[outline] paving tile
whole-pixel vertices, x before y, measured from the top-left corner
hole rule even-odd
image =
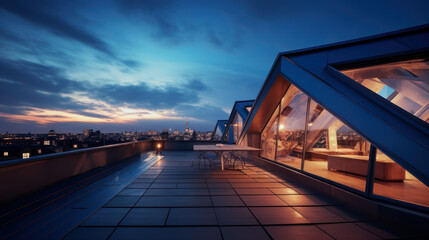
[[[209,183],[207,184],[208,188],[232,188],[232,186],[228,183]]]
[[[130,209],[128,208],[100,208],[99,210],[92,215],[85,221],[80,225],[83,226],[115,226],[119,224],[123,217],[127,214]]]
[[[138,178],[133,181],[135,183],[151,183],[155,180],[152,178]]]
[[[145,196],[149,195],[156,196],[184,196],[189,195],[196,196],[201,195],[199,196],[209,195],[208,189],[149,189],[145,192]]]
[[[277,183],[278,181],[274,179],[270,178],[255,178],[256,183],[257,182],[264,183]]]
[[[194,179],[203,178],[203,176],[202,175],[194,174],[171,174],[165,175],[163,174],[158,177],[160,179],[169,179],[167,178],[174,179]]]
[[[258,188],[254,189],[250,188],[246,188],[240,189],[242,188],[236,188],[235,191],[240,195],[273,195],[273,192],[265,188]]]
[[[235,182],[230,184],[235,188],[278,188],[283,188],[286,186],[280,183],[244,183],[239,183]]]
[[[147,189],[125,189],[121,191],[118,195],[119,196],[142,196],[146,190]]]
[[[272,179],[272,178],[266,175],[262,174],[247,174],[247,176],[251,177],[249,178],[258,179]]]
[[[292,240],[313,239],[322,240],[333,240],[333,238],[315,226],[309,225],[296,225],[294,226],[265,226],[265,228],[274,240],[281,240],[285,239]]]
[[[213,225],[217,225],[217,221],[215,213],[213,208],[172,208],[168,217],[166,225],[173,226],[178,226],[191,225],[196,226]]]
[[[228,174],[218,174],[214,175],[206,176],[206,179],[211,179],[209,178],[214,179],[218,178],[233,179],[251,179],[251,178],[243,174],[243,175],[232,174],[226,175]]]
[[[233,183],[255,183],[256,181],[256,180],[249,178],[247,179],[227,179],[228,182]]]
[[[300,224],[309,223],[309,221],[296,211],[290,207],[253,207],[249,208],[259,221],[260,223],[264,225],[287,224]]]
[[[238,227],[221,227],[222,235],[224,239],[225,240],[237,240],[241,239],[252,240],[270,240],[270,238],[266,233],[262,227],[258,226],[240,226]]]
[[[359,222],[355,223],[355,224],[376,235],[384,239],[403,239],[412,238],[409,234],[401,232],[403,231],[400,231],[405,229],[399,229],[397,228],[393,229],[380,222],[370,221],[372,222]]]
[[[210,196],[211,195],[213,196],[218,195],[236,195],[236,194],[235,190],[231,188],[232,189],[209,189]]]
[[[330,202],[329,202],[321,198],[314,195],[278,195],[281,199],[291,206],[311,206],[328,205],[332,205],[336,203]]]
[[[131,183],[131,184],[126,187],[128,188],[148,188],[150,185],[150,183]]]
[[[137,202],[136,207],[205,207],[212,206],[211,200],[209,196],[166,196],[161,197],[149,196],[144,196]]]
[[[139,178],[153,179],[157,178],[158,174],[143,174],[138,177]]]
[[[312,223],[327,223],[342,222],[346,222],[348,221],[324,207],[293,207],[294,209],[306,218]]]
[[[157,179],[156,178],[155,183],[205,183],[205,179]]]
[[[365,214],[360,214],[350,209],[348,209],[342,206],[326,206],[325,208],[336,214],[349,221],[370,221],[371,219],[370,217],[363,215]]]
[[[147,227],[143,228],[129,227],[118,227],[109,239],[110,240],[121,240],[125,239],[130,240],[141,240],[143,235],[145,240],[169,240],[173,239],[178,240],[222,240],[222,236],[218,227],[166,227],[162,228],[156,227]]]
[[[224,183],[229,182],[228,179],[206,179],[206,182],[209,183]]]
[[[283,195],[289,195],[300,194],[291,188],[284,187],[286,188],[270,188],[270,191],[274,193],[274,194]]]
[[[337,224],[326,224],[316,225],[320,228],[336,239],[339,240],[345,239],[346,240],[374,240],[383,239],[378,236],[364,229],[353,223],[339,223]]]
[[[234,196],[211,196],[212,202],[213,202],[213,206],[245,206],[245,205],[241,199],[237,196],[236,195]]]
[[[278,197],[275,195],[242,195],[241,197],[244,202],[247,206],[287,206],[287,204]]]
[[[216,215],[219,225],[259,225],[259,224],[253,216],[249,209],[245,207],[237,207],[231,208],[225,207],[227,208],[215,208],[215,211]]]
[[[67,240],[103,240],[107,239],[109,235],[113,232],[115,228],[113,227],[78,227],[68,234],[64,239]]]
[[[165,188],[170,189],[177,188],[177,183],[153,183],[150,187],[150,189],[157,188]]]
[[[314,194],[317,192],[308,188],[305,188],[293,187],[293,184],[287,184],[287,185],[300,194]]]
[[[140,197],[136,196],[117,196],[113,198],[106,204],[105,203],[105,207],[133,207]]]
[[[207,188],[207,184],[205,183],[178,183],[177,188],[194,188],[198,189],[201,188]]]
[[[120,226],[162,226],[164,225],[167,218],[169,212],[169,208],[133,208],[123,220],[121,221]]]

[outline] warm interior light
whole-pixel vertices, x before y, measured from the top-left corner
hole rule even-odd
[[[284,129],[284,125],[282,124],[279,125],[279,130],[283,130]]]
[[[157,145],[158,150],[159,149],[161,148],[161,144],[159,142]]]

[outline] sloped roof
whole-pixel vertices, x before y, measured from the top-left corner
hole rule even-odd
[[[429,127],[427,123],[409,113],[374,93],[337,70],[378,64],[420,57],[428,58],[429,49],[429,24],[412,28],[355,40],[306,49],[280,53],[277,57],[264,84],[257,97],[242,132],[260,132],[260,127],[254,125],[268,120],[264,119],[271,109],[265,109],[277,104],[277,100],[272,97],[273,89],[282,89],[277,91],[279,96],[287,90],[287,85],[278,82],[287,82],[291,83],[361,135],[379,149],[424,183],[429,186],[429,166],[427,162],[427,156],[429,156]]]
[[[247,107],[252,107],[255,101],[256,100],[246,100],[244,101],[237,101],[235,102],[231,111],[230,116],[227,123],[226,128],[227,129],[229,129],[229,127],[232,123],[237,112],[243,120],[243,124],[245,122],[250,112],[248,111]],[[231,133],[229,137],[230,139],[227,141],[231,142]],[[222,138],[223,138],[226,133],[224,131]]]
[[[212,140],[215,136],[216,131],[217,127],[221,132],[223,136],[226,126],[226,125],[228,121],[229,120],[218,120],[213,131]]]

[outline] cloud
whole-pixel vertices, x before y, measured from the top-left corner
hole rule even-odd
[[[63,76],[64,74],[62,69],[22,60],[12,60],[0,58],[0,84],[2,91],[0,95],[0,103],[5,105],[16,106],[36,106],[41,107],[54,106],[60,108],[76,108],[76,106],[72,105],[68,100],[61,97],[58,93],[76,91],[84,87],[79,83],[68,79]]]
[[[188,89],[190,89],[198,91],[204,91],[208,89],[208,87],[201,79],[197,78],[194,78],[189,80],[182,86]]]
[[[192,88],[186,88],[189,84],[174,86],[170,86],[152,87],[143,82],[137,85],[117,86],[119,85],[106,85],[92,89],[90,92],[94,94],[97,98],[113,104],[132,104],[136,106],[143,107],[150,109],[166,109],[173,108],[180,104],[187,103],[196,103],[200,101],[199,92]],[[202,86],[204,86],[201,82],[196,82]]]
[[[37,4],[31,4],[27,1],[19,0],[5,0],[0,2],[0,8],[1,8],[11,13],[24,19],[30,23],[41,27],[58,36],[74,40],[91,48],[105,54],[116,61],[129,67],[136,67],[140,66],[137,61],[131,60],[124,60],[118,57],[107,43],[92,33],[86,30],[81,26],[77,26],[69,22],[65,19],[53,13],[56,1],[45,1],[37,2]]]
[[[131,15],[136,16],[141,19],[152,28],[152,32],[151,36],[158,41],[172,45],[178,45],[191,42],[200,39],[222,50],[231,51],[241,46],[242,41],[239,34],[237,34],[238,30],[235,26],[217,25],[208,24],[207,22],[190,21],[189,17],[177,11],[189,8],[189,5],[198,4],[198,3],[181,2],[150,0],[143,1],[131,0],[116,0],[117,4],[121,12],[127,16]],[[211,12],[212,8],[206,6],[205,11]],[[212,17],[216,18],[216,16],[212,16],[213,13],[208,13],[208,18]]]
[[[141,1],[133,0],[117,0],[117,5],[122,13],[127,16],[132,14],[143,20],[152,27],[152,32],[151,36],[158,41],[163,41],[166,43],[174,45],[182,44],[183,42],[192,40],[195,36],[198,29],[194,26],[185,22],[177,22],[172,16],[174,13],[174,2],[169,0],[160,1],[154,0]]]
[[[0,96],[0,117],[5,118],[11,121],[23,123],[28,122],[33,122],[40,124],[71,122],[104,123],[127,123],[134,122],[144,119],[194,119],[199,111],[203,113],[208,109],[195,110],[193,104],[199,104],[201,91],[208,89],[201,79],[193,78],[175,86],[163,86],[153,87],[144,82],[137,85],[120,86],[111,84],[99,86],[73,81],[65,77],[64,69],[22,60],[0,59],[0,85],[2,89]]]
[[[239,3],[241,7],[245,12],[247,16],[253,20],[262,21],[271,21],[281,19],[286,19],[284,18],[290,19],[292,15],[295,15],[300,8],[300,1],[292,0],[263,0],[265,1],[257,0],[241,0],[237,3]]]

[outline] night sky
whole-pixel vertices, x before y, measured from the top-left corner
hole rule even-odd
[[[0,133],[11,132],[45,133],[51,129],[61,132],[80,132],[85,128],[99,129],[103,132],[136,131],[169,128],[183,130],[188,119],[191,128],[198,130],[213,130],[217,119],[227,119],[235,100],[255,99],[278,52],[310,47],[372,35],[429,23],[429,1],[397,0],[343,1],[270,1],[266,0],[208,1],[118,0],[92,1],[36,1],[0,0]]]

